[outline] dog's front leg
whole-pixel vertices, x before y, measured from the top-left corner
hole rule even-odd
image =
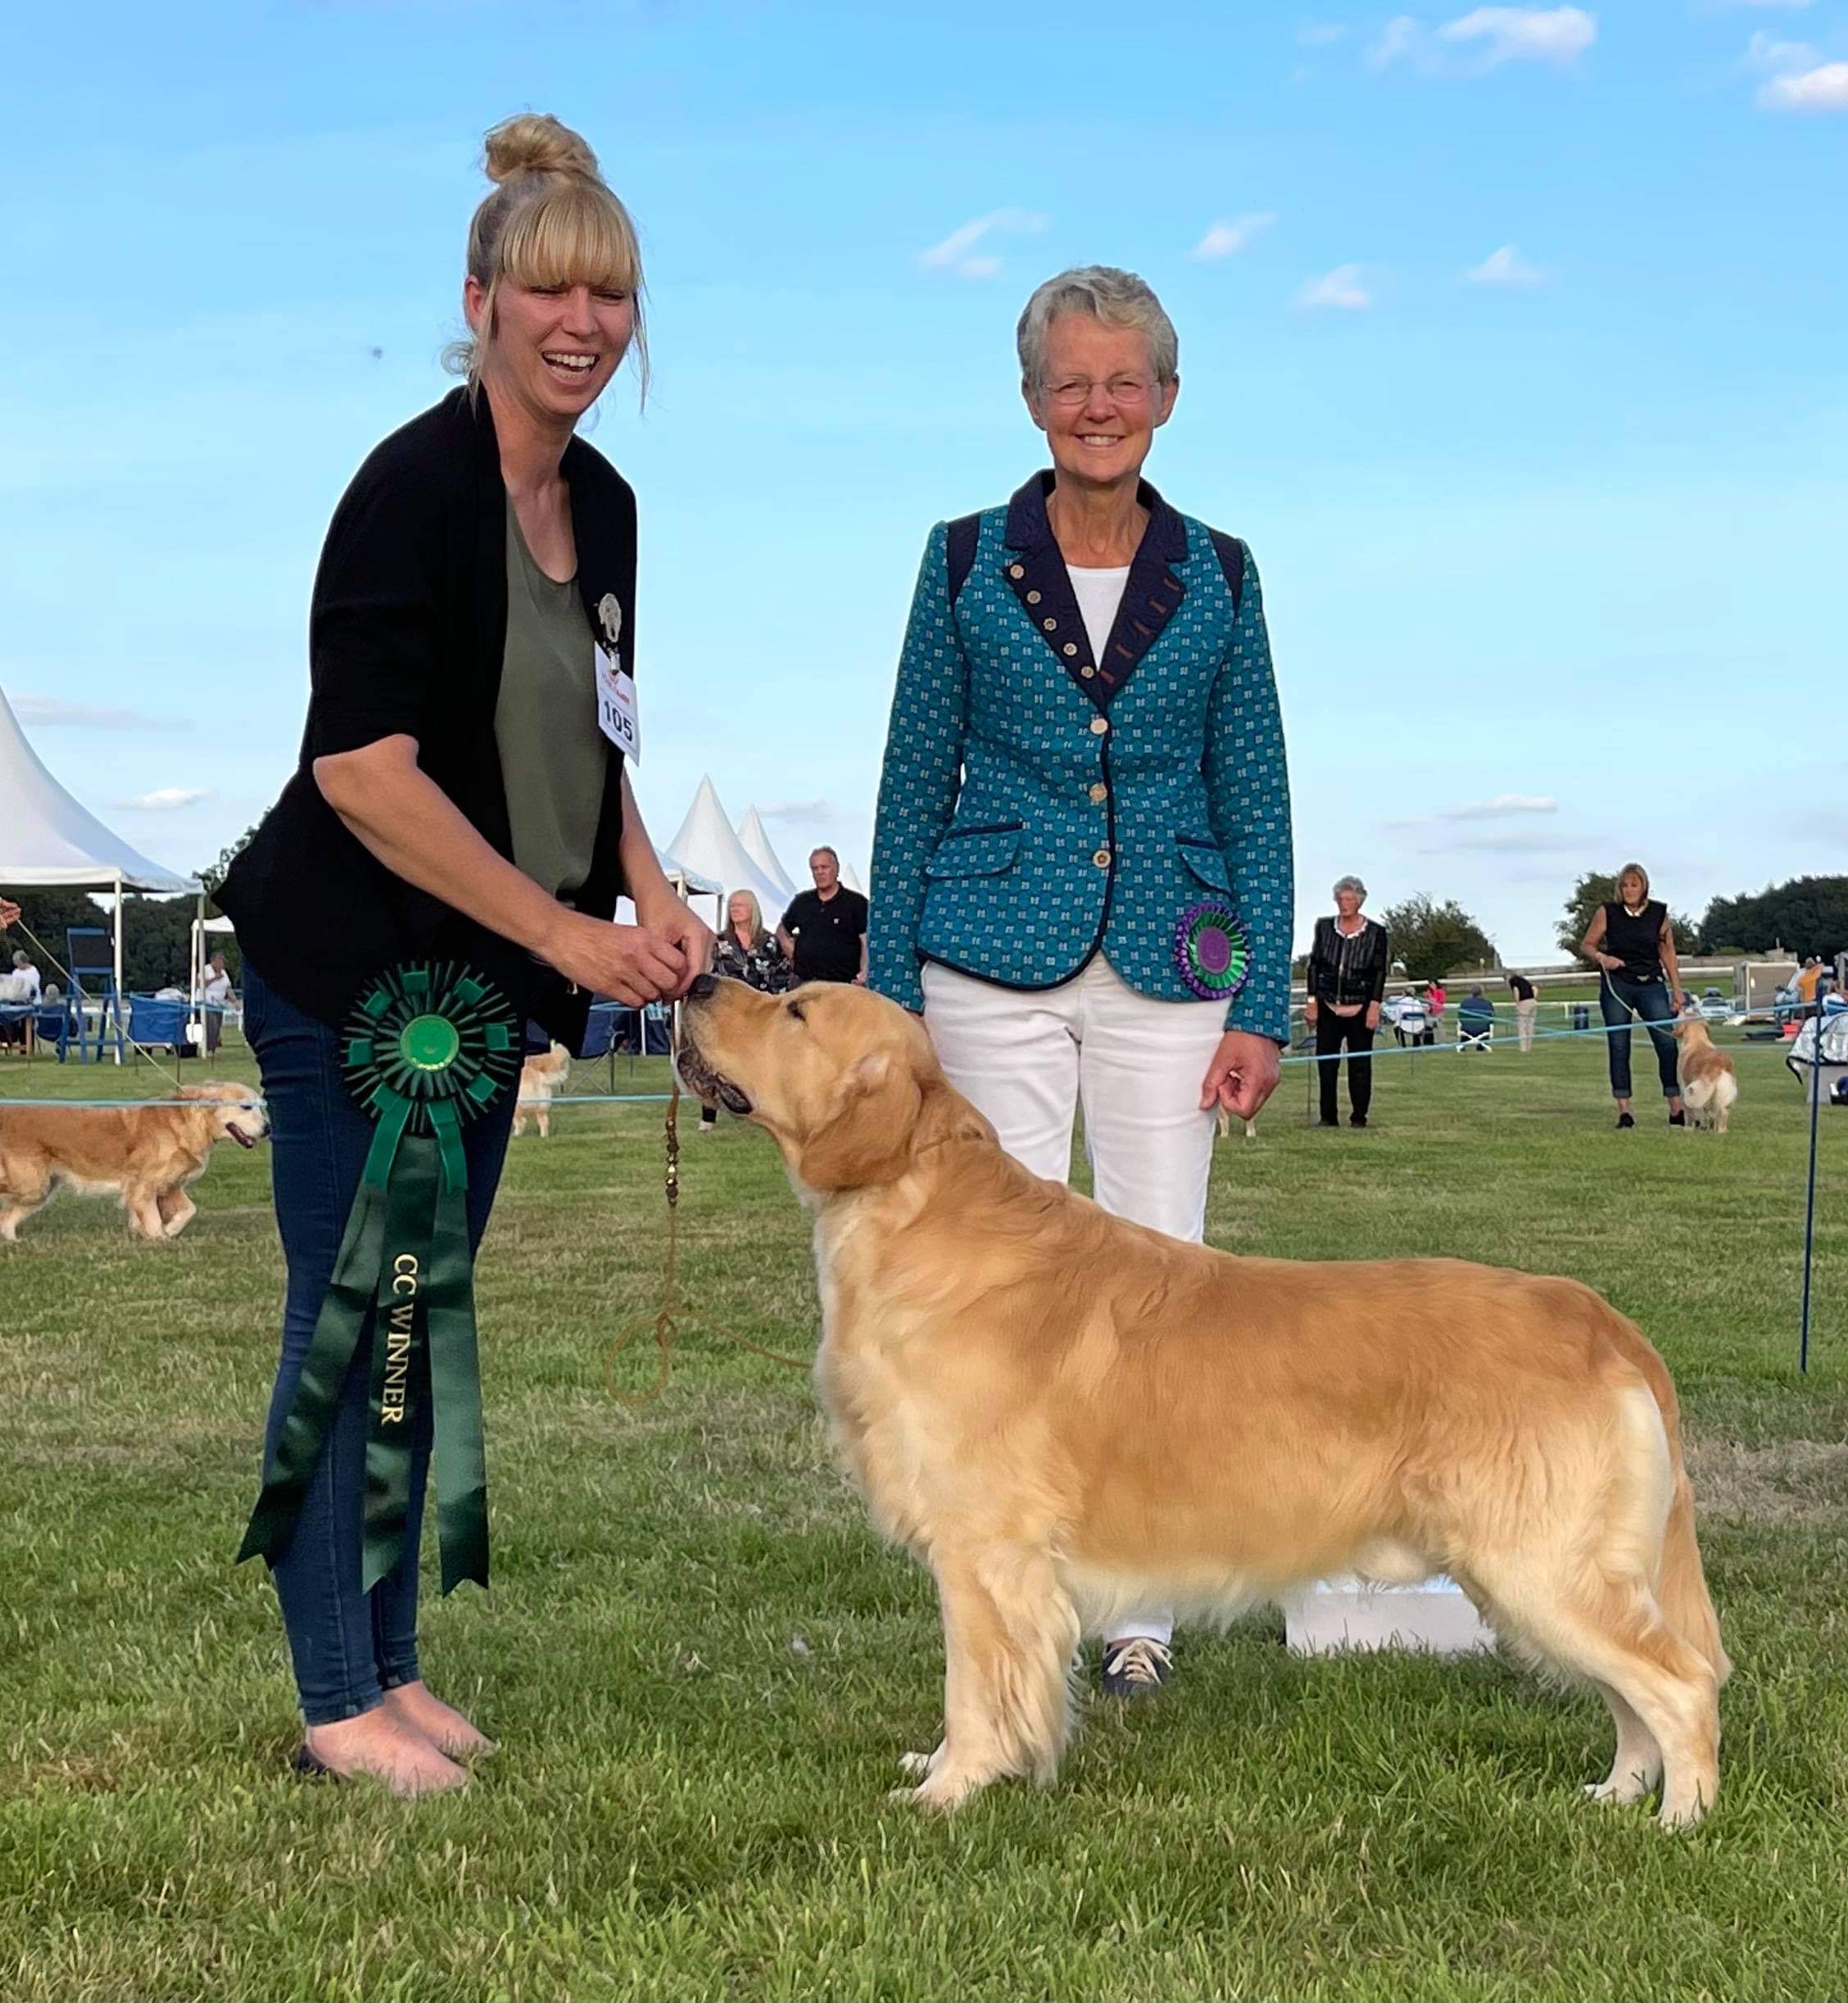
[[[940,1811],[953,1810],[990,1780],[1022,1774],[1049,1782],[1053,1776],[1069,1730],[1068,1666],[1078,1638],[1077,1616],[1043,1551],[987,1546],[951,1555],[938,1552],[935,1560],[945,1641],[945,1732],[942,1745],[923,1761],[924,1776],[917,1788],[897,1792],[917,1806]]]
[[[176,1188],[161,1193],[156,1201],[163,1235],[170,1239],[177,1235],[197,1213],[197,1207],[183,1189]]]

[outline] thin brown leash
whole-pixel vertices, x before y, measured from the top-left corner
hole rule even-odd
[[[702,1314],[682,1315],[678,1299],[678,1253],[679,1145],[677,1115],[681,1094],[677,1072],[671,1072],[669,1097],[664,1120],[664,1193],[668,1212],[668,1238],[663,1305],[652,1318],[635,1321],[621,1330],[606,1350],[605,1358],[605,1387],[611,1398],[634,1410],[650,1403],[664,1391],[671,1378],[673,1353],[682,1322],[700,1326],[741,1348],[784,1366],[807,1371],[812,1362],[770,1350]],[[632,1394],[617,1389],[614,1376],[615,1360],[644,1331],[650,1332],[659,1355],[655,1383],[645,1392]]]
[[[81,988],[76,978],[25,922],[23,917],[13,921],[26,938],[75,990]],[[123,1038],[136,1053],[143,1057],[173,1085],[176,1092],[183,1092],[182,1081],[152,1055],[151,1049],[123,1031]],[[116,997],[118,1012],[122,997]]]

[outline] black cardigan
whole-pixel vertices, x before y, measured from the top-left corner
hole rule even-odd
[[[459,389],[380,443],[362,465],[334,514],[316,577],[310,622],[310,700],[297,771],[229,872],[216,900],[235,922],[241,949],[273,987],[306,1013],[338,1026],[362,986],[383,968],[408,957],[456,957],[481,967],[522,1010],[575,1050],[581,1044],[589,1000],[519,947],[387,870],[350,832],[319,793],[312,761],[402,733],[417,740],[419,765],[497,851],[511,859],[511,832],[494,724],[506,632],[505,492],[488,399]],[[574,437],[563,455],[588,631],[600,634],[596,608],[606,593],[619,603],[622,664],[632,673],[636,514],[632,489],[597,451]],[[588,877],[571,902],[589,915],[610,918],[620,888],[623,758],[613,749]]]
[[[1325,916],[1316,922],[1307,979],[1308,997],[1320,1004],[1346,1005],[1383,1000],[1389,963],[1389,944],[1386,929],[1375,920],[1365,920],[1361,933],[1346,939],[1338,932],[1334,918]]]

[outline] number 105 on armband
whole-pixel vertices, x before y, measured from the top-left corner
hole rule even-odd
[[[599,726],[605,737],[632,764],[640,766],[639,724],[634,679],[621,665],[620,654],[598,644],[596,649],[596,677]]]

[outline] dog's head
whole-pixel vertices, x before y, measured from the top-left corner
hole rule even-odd
[[[1692,1002],[1683,1008],[1673,1026],[1673,1033],[1686,1049],[1710,1042],[1710,1035],[1706,1021]]]
[[[266,1136],[269,1128],[266,1110],[256,1088],[224,1081],[207,1081],[181,1088],[176,1096],[211,1108],[212,1140],[229,1139],[247,1150]]]
[[[842,1191],[891,1182],[904,1172],[917,1147],[926,1103],[952,1098],[922,1025],[899,1006],[859,986],[814,982],[779,997],[759,993],[737,981],[702,976],[684,1003],[678,1068],[682,1084],[704,1100],[764,1126],[775,1138],[796,1181],[812,1191]]]

